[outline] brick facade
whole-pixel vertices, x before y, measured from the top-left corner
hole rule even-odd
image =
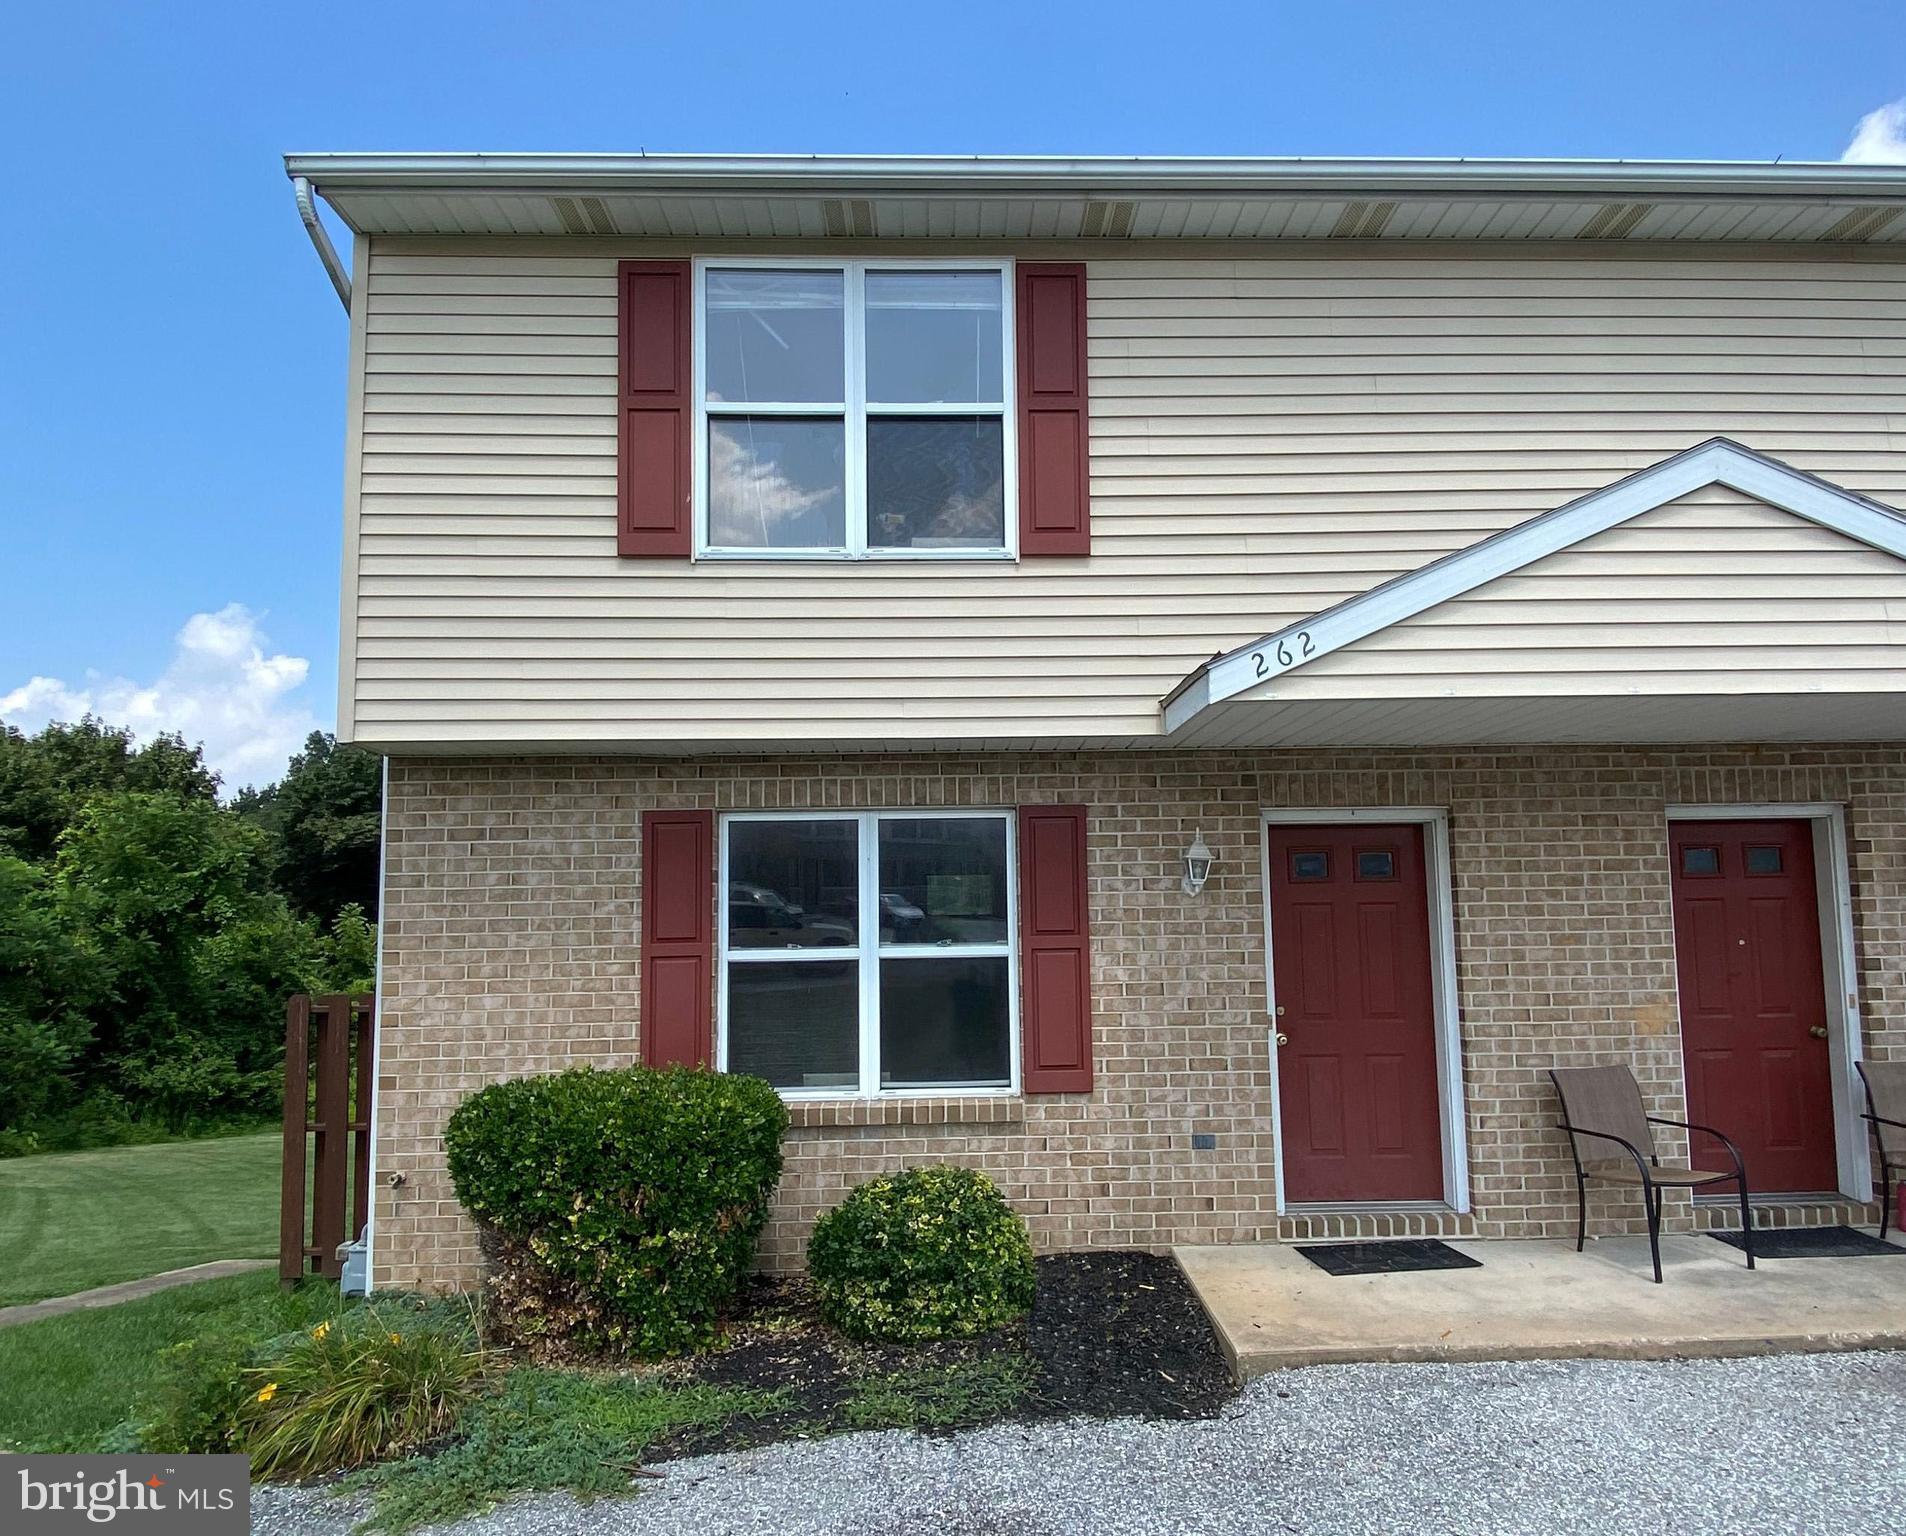
[[[1043,1246],[1143,1246],[1361,1232],[1443,1231],[1493,1236],[1573,1235],[1573,1186],[1544,1069],[1553,1064],[1630,1061],[1658,1113],[1683,1113],[1664,806],[1675,804],[1838,802],[1847,808],[1860,993],[1870,1056],[1906,1056],[1906,752],[1896,745],[1658,750],[1555,749],[779,758],[656,762],[626,758],[393,760],[390,771],[374,1260],[377,1286],[462,1286],[476,1276],[476,1243],[443,1174],[439,1128],[461,1095],[500,1076],[636,1060],[640,812],[653,807],[859,808],[1077,802],[1088,805],[1098,1074],[1092,1095],[797,1106],[764,1263],[796,1265],[811,1220],[862,1178],[914,1161],[972,1162],[996,1176]],[[1277,1216],[1273,1183],[1259,807],[1445,806],[1449,819],[1473,1215]],[[1195,899],[1179,890],[1181,852],[1199,830],[1217,855],[1212,881]],[[1637,1201],[1605,1201],[1601,1228],[1634,1220]],[[1683,1198],[1669,1225],[1694,1220]]]

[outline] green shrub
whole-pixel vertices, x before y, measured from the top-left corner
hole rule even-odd
[[[467,1098],[450,1117],[445,1134],[449,1170],[459,1199],[488,1234],[496,1321],[516,1341],[544,1360],[577,1351],[661,1357],[704,1347],[714,1339],[719,1316],[747,1275],[780,1171],[787,1111],[773,1088],[756,1078],[679,1068],[585,1069],[494,1084]]]
[[[151,1452],[200,1454],[233,1452],[242,1448],[239,1423],[247,1393],[245,1374],[256,1347],[249,1341],[225,1334],[187,1340],[164,1350],[139,1438],[140,1447]]]
[[[972,1169],[943,1166],[919,1168],[865,1182],[818,1222],[809,1245],[809,1273],[824,1318],[854,1337],[910,1342],[969,1336],[1000,1327],[1023,1315],[1031,1306],[1035,1281],[1032,1250],[1024,1224],[989,1178]]]

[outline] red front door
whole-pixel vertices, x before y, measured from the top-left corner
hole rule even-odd
[[[1837,1183],[1820,923],[1811,832],[1805,821],[1682,821],[1671,824],[1672,889],[1682,1035],[1690,1119],[1724,1131],[1740,1150],[1754,1192],[1831,1192]],[[1696,1136],[1692,1152],[1696,1167],[1729,1168],[1725,1153],[1709,1137]]]
[[[1419,826],[1314,826],[1273,826],[1269,838],[1274,1024],[1289,1042],[1276,1048],[1284,1193],[1288,1203],[1438,1200],[1444,1195],[1423,829]]]

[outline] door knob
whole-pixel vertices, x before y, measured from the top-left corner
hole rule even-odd
[[[1809,1028],[1809,1034],[1813,1037],[1819,1039],[1827,1039],[1829,1036],[1829,1030],[1824,1026],[1813,1026]]]
[[[1288,1045],[1289,1041],[1288,1035],[1281,1031],[1274,1033],[1274,1042],[1277,1046],[1282,1047]]]

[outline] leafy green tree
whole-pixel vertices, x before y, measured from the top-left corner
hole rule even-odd
[[[375,987],[378,930],[356,903],[349,903],[339,912],[328,933],[321,937],[316,973],[309,989],[315,992],[369,992]]]
[[[157,793],[127,792],[91,800],[61,842],[56,868],[66,922],[100,957],[107,979],[107,998],[93,1012],[95,1046],[81,1084],[123,1094],[136,1105],[150,1104],[175,1123],[192,1115],[268,1108],[270,1079],[281,1045],[283,999],[304,986],[316,960],[316,938],[266,886],[263,835],[214,804]]]
[[[219,787],[219,777],[205,765],[201,747],[189,746],[177,734],[162,734],[137,747],[130,731],[87,716],[77,723],[52,723],[31,737],[12,727],[0,726],[0,848],[36,864],[52,859],[60,833],[74,822],[82,806],[93,796],[122,791],[159,793],[190,801],[213,803]]]
[[[95,955],[70,935],[59,916],[52,884],[44,870],[0,854],[0,1134],[64,1107],[71,1095],[72,1073],[90,1039],[92,1025],[86,1011],[102,994],[103,973]]]
[[[329,733],[313,732],[290,761],[284,778],[269,791],[248,797],[237,810],[273,838],[273,878],[294,909],[330,926],[347,905],[355,904],[375,919],[378,899],[378,860],[381,831],[382,766],[378,754],[338,743]]]

